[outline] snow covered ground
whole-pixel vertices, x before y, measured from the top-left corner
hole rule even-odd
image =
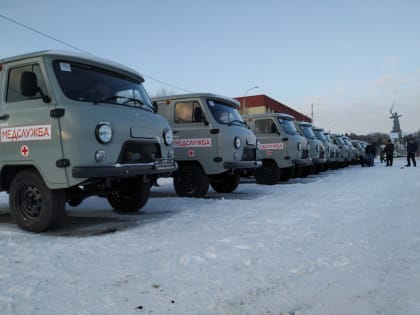
[[[77,208],[69,207],[65,225],[58,230],[43,234],[33,234],[20,230],[12,223],[8,208],[8,194],[0,193],[0,314],[229,314],[274,314],[278,315],[329,314],[351,315],[356,314],[416,315],[420,313],[420,167],[403,168],[405,159],[397,159],[391,168],[377,162],[375,167],[364,168],[357,166],[331,171],[273,186],[260,186],[248,180],[233,193],[221,195],[211,192],[203,199],[176,198],[170,179],[159,180],[161,186],[153,188],[152,196],[141,214],[121,215],[114,213],[104,199],[90,198]]]

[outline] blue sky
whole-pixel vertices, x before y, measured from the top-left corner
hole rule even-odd
[[[259,86],[247,94],[265,94],[309,115],[313,103],[315,124],[335,132],[352,132],[363,134],[377,131],[389,133],[392,127],[389,110],[395,100],[394,110],[402,115],[400,122],[404,132],[410,133],[420,130],[420,0],[410,0],[297,1],[265,0],[255,1],[241,0],[147,0],[98,1],[94,0],[48,1],[0,0],[0,13],[95,55],[125,64],[146,75],[146,87],[151,97],[163,89],[166,93],[209,92],[234,97],[243,96],[246,90],[254,86]],[[71,50],[68,47],[0,18],[0,36],[3,40],[0,50],[0,58],[31,51],[50,49]],[[161,84],[149,78],[168,82],[184,90]]]

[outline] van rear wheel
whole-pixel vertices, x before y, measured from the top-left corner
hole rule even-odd
[[[30,169],[22,171],[16,175],[11,184],[10,189],[9,199],[12,217],[18,226],[25,230],[38,233],[52,228],[58,225],[64,216],[65,208],[65,194],[63,190],[52,190],[48,188],[37,171]]]
[[[280,170],[277,166],[275,162],[271,161],[263,161],[263,165],[255,170],[255,176],[256,182],[257,184],[270,185],[274,185],[279,180],[280,176]]]
[[[120,185],[120,189],[111,193],[107,196],[107,200],[114,210],[121,213],[131,213],[139,211],[143,207],[147,201],[150,195],[150,185],[149,181],[145,181],[142,179],[136,179],[135,180],[131,179],[126,180]]]
[[[178,196],[185,197],[200,197],[204,196],[207,192],[209,187],[209,180],[208,176],[204,173],[202,169],[199,165],[192,164],[190,165],[181,165],[178,171],[175,172],[173,180],[174,188]]]
[[[230,193],[234,191],[238,186],[240,182],[240,175],[238,174],[224,174],[221,176],[219,176],[212,180],[210,185],[216,192],[221,193]]]

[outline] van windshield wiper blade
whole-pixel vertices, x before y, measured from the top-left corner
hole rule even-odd
[[[125,105],[130,102],[134,102],[132,103],[140,105],[135,107],[137,107],[154,112],[154,108],[152,106],[145,103],[141,100],[136,98],[125,97],[127,96],[111,95],[113,96],[107,96],[94,101],[94,104],[98,104],[100,102],[105,102],[114,101],[118,99],[121,99],[125,101],[116,104],[123,105]]]
[[[234,124],[238,124],[243,126],[247,126],[247,125],[244,121],[238,120],[233,120],[229,122],[228,125],[230,126]]]
[[[95,104],[102,102],[114,101],[118,99],[126,99],[128,103],[128,101],[133,101],[134,99],[129,98],[122,96],[116,95],[113,95],[109,96],[103,97],[94,101]],[[136,100],[141,103],[143,103],[139,100]],[[122,104],[126,103],[127,102],[123,102]]]

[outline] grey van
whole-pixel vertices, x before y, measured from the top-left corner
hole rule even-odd
[[[159,113],[165,117],[173,129],[175,158],[180,168],[172,174],[173,178],[174,189],[179,196],[192,197],[202,197],[208,192],[209,184],[218,193],[229,193],[234,191],[239,185],[241,173],[246,170],[252,170],[262,165],[257,150],[255,134],[248,127],[238,112],[239,102],[234,99],[209,93],[194,93],[190,94],[175,95],[153,98],[153,102],[157,105]]]

